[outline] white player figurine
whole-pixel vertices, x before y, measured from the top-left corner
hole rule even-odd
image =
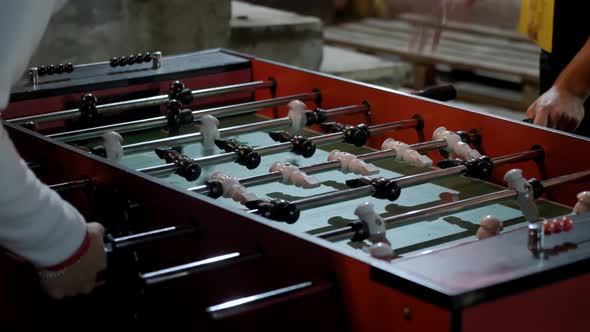
[[[291,128],[294,132],[298,132],[302,130],[305,126],[307,122],[306,111],[307,113],[307,108],[306,104],[299,100],[292,100],[288,105],[289,109],[288,116],[291,122]]]
[[[518,169],[511,169],[505,174],[504,179],[507,183],[509,189],[513,189],[518,193],[516,200],[525,218],[531,223],[538,221],[539,217],[539,212],[535,201],[533,189],[530,183],[524,178],[522,170]]]
[[[274,162],[270,168],[270,172],[280,172],[283,176],[282,183],[287,184],[292,184],[297,187],[306,188],[304,189],[314,188],[320,186],[321,182],[316,178],[308,175],[304,172],[300,170],[297,166],[288,163]]]
[[[480,219],[480,226],[475,236],[480,240],[498,235],[503,230],[503,225],[500,219],[496,217],[491,215],[487,215]]]
[[[242,203],[249,201],[257,200],[258,198],[256,195],[250,192],[243,186],[239,182],[237,178],[223,174],[222,172],[214,172],[209,178],[209,180],[215,180],[221,182],[223,190],[223,197],[232,199],[235,201]]]
[[[379,168],[371,164],[367,164],[362,160],[357,158],[357,156],[353,154],[336,150],[332,150],[328,157],[328,161],[338,160],[341,165],[341,170],[343,173],[347,173],[351,172],[355,174],[365,176],[377,174],[379,173]]]
[[[220,122],[217,118],[211,115],[205,115],[199,119],[201,124],[200,129],[203,139],[203,145],[205,150],[209,151],[215,147],[215,140],[220,139],[220,134],[218,128]]]
[[[382,150],[393,150],[396,152],[395,156],[397,160],[402,160],[414,166],[422,168],[423,167],[431,166],[434,162],[427,156],[421,154],[415,150],[411,149],[409,145],[400,141],[396,141],[396,140],[392,138],[388,138],[383,142],[382,146]]]
[[[105,147],[106,155],[107,159],[116,161],[121,159],[124,155],[122,146],[123,138],[120,134],[114,131],[110,131],[103,134],[102,136],[103,144],[104,149]]]
[[[464,159],[469,159],[478,158],[482,156],[477,150],[473,149],[467,144],[461,141],[460,135],[448,130],[444,127],[439,127],[434,131],[433,136],[433,140],[443,139],[447,142],[447,146],[445,150],[452,154],[455,154],[460,157]]]
[[[359,218],[359,219],[367,224],[369,231],[369,235],[368,239],[373,244],[363,249],[377,259],[390,259],[394,257],[395,253],[386,237],[386,228],[382,217],[375,212],[373,203],[365,202],[357,207],[354,212]]]

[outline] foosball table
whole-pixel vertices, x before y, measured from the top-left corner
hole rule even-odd
[[[167,328],[272,330],[453,331],[585,330],[585,303],[590,295],[590,221],[585,212],[590,206],[590,160],[588,139],[483,113],[454,108],[440,101],[451,98],[449,87],[408,94],[279,64],[226,50],[213,50],[165,57],[158,52],[119,57],[100,63],[84,65],[59,64],[35,67],[14,88],[8,108],[2,114],[3,121],[20,154],[37,176],[80,210],[87,220],[103,223],[108,233],[104,242],[110,263],[93,294],[55,301],[45,297],[32,267],[7,256],[2,257],[0,324],[3,331],[48,328]]]

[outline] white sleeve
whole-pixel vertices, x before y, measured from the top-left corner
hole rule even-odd
[[[36,265],[42,267],[55,265],[61,263],[77,250],[82,243],[86,233],[85,221],[75,208],[63,200],[60,196],[38,180],[21,159],[2,124],[0,122],[0,246],[29,260]],[[11,86],[27,67],[30,58],[42,37],[51,16],[65,2],[62,0],[8,0],[2,2],[0,13],[0,111],[7,105]]]
[[[36,265],[44,267],[59,264],[71,256],[81,246],[86,234],[86,227],[84,219],[75,208],[65,201],[54,191],[39,181],[18,154],[4,128],[0,124],[0,246],[5,248],[27,259]]]

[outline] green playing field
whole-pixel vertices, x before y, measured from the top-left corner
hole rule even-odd
[[[421,208],[433,206],[453,200],[472,197],[505,189],[494,184],[461,176],[455,176],[404,189],[398,201],[391,202],[370,197],[355,199],[302,211],[299,221],[293,225],[279,224],[279,227],[314,234],[346,226],[349,222],[357,219],[353,212],[360,203],[368,201],[373,203],[377,212],[385,216],[395,215]],[[387,237],[400,257],[408,256],[426,250],[448,246],[459,242],[476,240],[475,234],[479,226],[479,219],[486,215],[494,215],[503,221],[505,230],[525,226],[525,221],[515,202],[505,201],[499,203],[448,215],[433,219],[421,220],[402,226],[391,225]],[[258,169],[250,170],[234,163],[227,163],[203,168],[203,173],[197,181],[189,182],[177,175],[161,176],[161,180],[186,189],[203,184],[215,170],[239,178],[263,174],[269,171],[270,166],[276,161],[287,162],[300,166],[308,166],[326,161],[329,151],[336,149],[357,154],[369,152],[367,148],[358,148],[342,143],[319,146],[315,155],[307,159],[288,152],[264,156]],[[360,177],[336,170],[315,174],[321,182],[321,186],[313,189],[302,189],[280,183],[271,183],[250,187],[249,190],[260,198],[278,198],[294,200],[330,191],[347,188],[344,181]],[[378,176],[389,178],[429,171],[432,168],[420,169],[392,159],[375,163],[380,169]],[[121,161],[124,166],[134,169],[164,164],[164,161],[158,159],[153,151],[125,156]],[[255,147],[276,144],[265,132],[258,131],[231,137],[242,143]],[[571,208],[543,200],[538,200],[538,205],[543,217],[553,217],[569,213]],[[168,136],[164,130],[151,130],[149,131],[125,135],[125,144],[145,141]],[[223,127],[266,120],[252,115],[220,119]],[[191,157],[196,158],[206,155],[201,143],[185,145],[183,153]],[[220,198],[221,202],[230,209],[247,209],[231,199]],[[341,246],[355,250],[364,245],[341,240]],[[182,133],[194,132],[198,131],[198,125],[182,129]],[[212,154],[222,153],[216,147]],[[91,146],[97,142],[88,142]]]

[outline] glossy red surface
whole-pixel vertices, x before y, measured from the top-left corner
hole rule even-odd
[[[96,96],[101,104],[101,97],[109,97],[110,100],[120,95],[122,100],[125,100],[124,96],[140,92],[144,93],[148,91],[152,95],[168,94],[170,85],[174,80],[165,81],[147,84],[130,85],[126,87],[89,91],[83,91],[76,93],[45,98],[26,100],[9,104],[6,110],[2,112],[2,119],[9,119],[64,110],[73,108],[80,103],[80,99],[83,94],[90,92]],[[182,79],[186,87],[196,90],[220,86],[250,82],[251,74],[249,70],[240,70],[232,72],[208,75]],[[190,106],[195,108],[222,103],[228,103],[237,102],[248,98],[252,95],[248,92],[244,93],[237,93],[229,95],[196,99],[192,102]],[[40,124],[41,129],[53,129],[62,127],[65,121],[55,121],[52,122]],[[165,112],[165,107],[161,106],[161,112]]]
[[[165,246],[155,246],[142,252],[144,268],[148,271],[234,251],[256,251],[264,254],[264,259],[197,276],[163,289],[150,306],[156,316],[201,324],[203,307],[298,282],[318,279],[336,292],[327,294],[328,302],[322,303],[307,299],[293,311],[280,310],[277,317],[257,313],[266,320],[281,319],[279,315],[304,320],[314,313],[324,318],[322,324],[308,325],[309,329],[338,330],[367,331],[450,331],[452,323],[451,312],[415,295],[412,290],[387,287],[371,279],[369,265],[312,242],[277,230],[242,214],[227,210],[203,198],[163,185],[144,175],[132,174],[115,166],[72,151],[44,140],[13,130],[13,134],[24,157],[30,160],[47,160],[47,169],[51,171],[42,178],[50,184],[91,176],[96,184],[115,185],[128,196],[143,203],[142,222],[134,225],[136,232],[196,221],[199,226],[198,240],[180,240]],[[590,141],[527,125],[460,109],[394,92],[258,60],[252,60],[252,75],[243,73],[201,77],[184,81],[192,89],[256,80],[277,79],[277,96],[307,92],[315,88],[321,89],[324,109],[357,104],[366,100],[372,105],[372,116],[352,115],[337,120],[351,124],[365,123],[376,124],[407,119],[418,113],[425,119],[424,137],[412,130],[404,130],[371,138],[370,144],[378,149],[383,140],[390,137],[410,143],[427,140],[436,127],[443,126],[450,130],[479,130],[483,136],[482,151],[492,157],[530,149],[534,145],[540,145],[546,150],[546,161],[541,167],[530,161],[518,164],[527,177],[550,178],[590,168]],[[583,324],[584,299],[574,296],[577,287],[588,292],[589,276],[580,277],[476,306],[464,311],[460,324],[464,331],[578,330]],[[23,316],[32,324],[34,316],[47,308],[32,272],[28,267],[11,262],[1,264],[13,272],[0,275],[0,294],[16,301],[0,302],[0,322],[23,322]],[[11,105],[8,115],[14,117],[61,109],[65,101],[77,99],[79,94],[46,99],[39,109],[40,101],[34,100]],[[572,206],[576,201],[576,194],[587,187],[589,183],[581,183],[553,190],[547,194],[549,198]],[[169,82],[96,92],[99,97],[103,94],[122,94],[143,89],[157,89],[167,93]],[[89,218],[92,214],[92,198],[75,197],[76,205]],[[493,180],[502,185],[507,166],[495,170]],[[286,108],[260,112],[268,116],[286,116]],[[272,98],[268,89],[255,92],[256,99]],[[523,308],[541,315],[527,316],[518,313]],[[437,153],[429,153],[434,160],[440,159]],[[215,101],[228,101],[227,97],[218,97]],[[542,317],[551,317],[551,322],[546,324]],[[103,325],[110,324],[107,316]]]
[[[590,275],[584,275],[516,295],[509,296],[492,302],[482,304],[465,310],[462,318],[463,332],[488,332],[511,331],[566,331],[570,332],[583,331],[588,331],[587,308],[587,297],[580,294],[590,294]]]
[[[372,106],[371,124],[377,124],[406,119],[418,113],[425,119],[424,137],[428,141],[436,127],[443,126],[450,130],[463,130],[478,129],[482,135],[482,146],[479,151],[493,157],[527,150],[537,144],[545,149],[546,155],[545,161],[541,168],[532,161],[517,164],[518,168],[523,169],[525,177],[530,178],[546,179],[590,169],[590,143],[587,139],[540,128],[524,123],[507,120],[476,112],[460,109],[393,91],[333,78],[325,75],[295,69],[259,60],[253,60],[253,78],[257,80],[272,76],[279,82],[277,91],[278,95],[292,94],[317,88],[321,90],[323,99],[323,107],[328,108],[354,104],[367,100]],[[578,183],[551,190],[545,197],[569,205],[575,204],[577,193],[589,187],[590,183]],[[370,139],[370,144],[377,149],[386,137],[393,137],[411,144],[419,141],[419,137],[414,131],[402,131]],[[493,181],[504,186],[503,176],[513,165],[496,168],[493,174]],[[346,116],[343,120],[352,124],[367,121],[362,115]],[[437,153],[430,153],[432,158],[441,160]],[[285,116],[284,112],[279,112],[279,116]],[[268,115],[273,114],[267,110]],[[256,97],[262,98],[261,94]]]

